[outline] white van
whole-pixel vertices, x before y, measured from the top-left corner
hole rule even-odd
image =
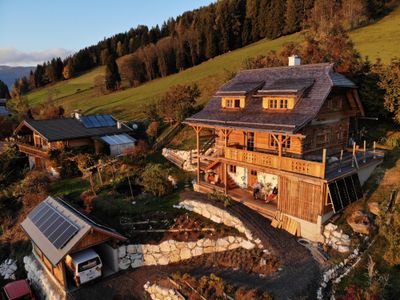
[[[88,249],[82,251],[71,254],[66,256],[66,265],[69,270],[73,276],[77,286],[84,283],[88,282],[96,278],[101,277],[102,273],[102,262],[98,254],[92,249]]]

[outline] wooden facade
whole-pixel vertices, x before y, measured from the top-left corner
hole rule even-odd
[[[243,71],[219,90],[209,104],[201,111],[184,122],[195,129],[198,153],[203,154],[198,156],[197,183],[199,190],[211,191],[213,185],[227,194],[238,195],[230,191],[241,189],[251,193],[263,179],[269,186],[273,186],[277,196],[273,201],[277,211],[295,219],[309,227],[313,224],[319,225],[334,211],[328,196],[328,185],[334,176],[344,176],[355,170],[353,165],[342,173],[338,173],[337,163],[333,168],[332,161],[341,160],[345,155],[350,161],[357,160],[355,153],[345,153],[351,136],[350,120],[364,113],[354,84],[343,76],[334,72],[332,65],[318,64],[287,68],[274,68]],[[215,141],[213,155],[207,157],[202,153],[201,132],[205,129],[214,131]],[[236,97],[238,103],[233,109],[225,104],[234,102]],[[368,149],[364,149],[365,156]]]

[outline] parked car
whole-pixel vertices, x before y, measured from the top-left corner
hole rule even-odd
[[[35,299],[29,284],[27,280],[16,280],[18,281],[14,281],[7,284],[3,287],[4,296],[6,300],[30,300]]]
[[[102,276],[102,269],[103,265],[100,256],[92,249],[88,249],[68,255],[67,255],[65,260],[67,268],[72,275],[77,287],[94,279]]]

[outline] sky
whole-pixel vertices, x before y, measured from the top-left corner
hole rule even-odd
[[[186,11],[207,5],[216,0],[105,0],[0,0],[0,65],[21,66],[35,65],[56,56],[65,57],[77,50],[95,44],[102,39],[127,30],[140,24],[146,25],[150,27],[157,24],[161,24],[170,17],[175,17]]]

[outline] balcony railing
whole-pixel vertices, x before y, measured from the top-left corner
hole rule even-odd
[[[49,157],[48,150],[46,150],[44,149],[33,145],[21,143],[18,143],[19,150],[23,153],[34,156],[43,158],[47,158]]]
[[[274,155],[244,150],[228,147],[226,147],[224,157],[228,159],[251,164],[286,171],[321,178],[325,178],[325,164],[321,162],[317,162],[298,159],[287,157],[281,157]]]

